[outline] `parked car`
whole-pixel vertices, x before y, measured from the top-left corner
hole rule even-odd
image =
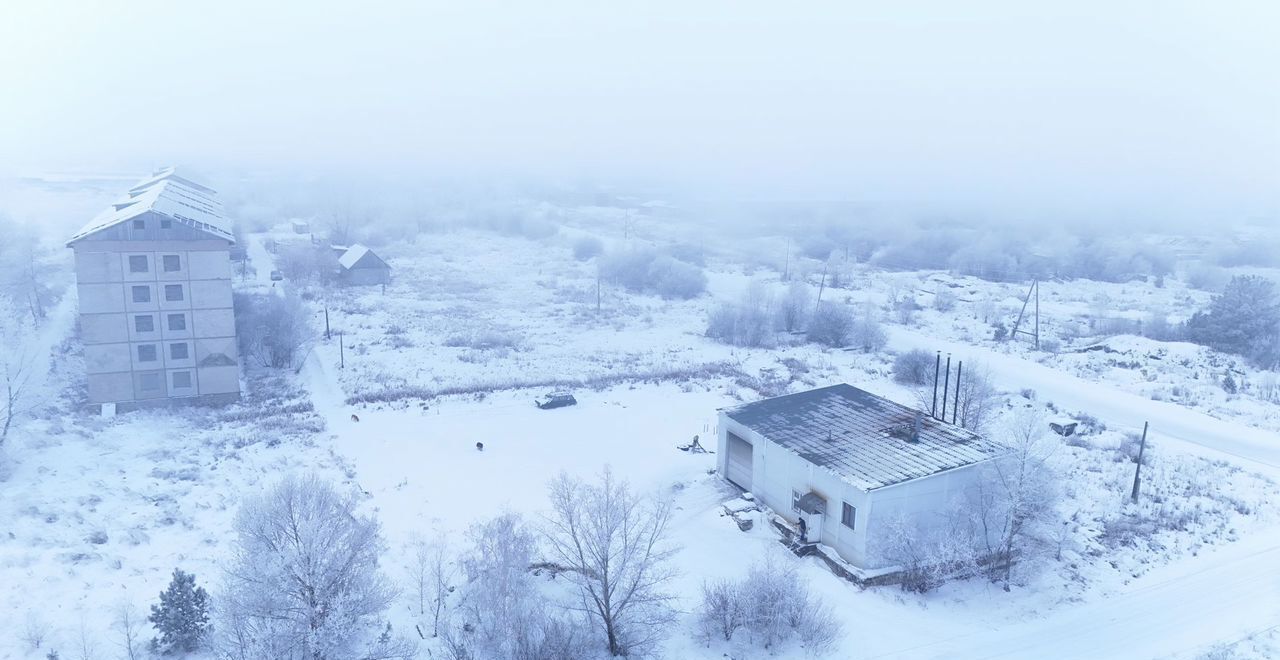
[[[279,270],[274,270],[270,272],[270,280],[274,282],[275,281],[281,281],[284,279],[282,274]]]
[[[555,392],[546,394],[535,399],[535,405],[541,409],[550,409],[574,405],[578,404],[575,398],[571,393],[563,392]]]

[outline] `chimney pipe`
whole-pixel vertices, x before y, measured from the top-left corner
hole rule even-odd
[[[923,413],[920,411],[916,411],[913,424],[913,429],[909,441],[913,443],[918,443],[922,426]]]

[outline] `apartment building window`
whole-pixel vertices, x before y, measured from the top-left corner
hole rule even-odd
[[[141,219],[135,219],[133,222],[133,227],[138,230],[142,230],[146,228],[146,224],[145,220]]]
[[[161,373],[145,373],[139,375],[139,385],[142,391],[147,392],[156,392],[162,389]]]
[[[792,511],[796,513],[800,513],[800,501],[803,495],[798,491],[793,489],[792,493],[791,504]]]
[[[155,328],[154,323],[154,317],[151,315],[135,315],[135,331],[140,333],[153,332]]]
[[[129,267],[130,273],[145,273],[149,272],[149,266],[147,257],[144,255],[131,255],[129,258]]]
[[[185,315],[180,313],[175,314],[168,314],[168,329],[171,331],[185,331],[187,326],[186,327]]]
[[[153,362],[157,360],[157,350],[155,344],[142,344],[137,347],[138,362]]]
[[[854,529],[856,520],[856,508],[843,501],[842,506],[841,523],[850,529]]]
[[[181,269],[181,261],[179,255],[163,255],[162,259],[163,271],[166,272],[179,272]]]
[[[151,291],[149,286],[132,286],[132,300],[136,303],[146,303],[151,302]]]
[[[170,358],[173,360],[185,360],[189,358],[189,351],[188,344],[184,342],[170,344]]]
[[[190,371],[176,371],[172,373],[172,384],[174,389],[190,389],[192,386],[192,377]]]
[[[165,300],[170,302],[183,301],[184,299],[183,286],[179,284],[170,284],[165,286]]]

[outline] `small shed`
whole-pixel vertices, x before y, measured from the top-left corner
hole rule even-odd
[[[1006,454],[1006,448],[977,434],[847,384],[840,384],[741,405],[719,411],[717,469],[725,480],[747,491],[804,534],[804,542],[831,547],[846,563],[866,572],[893,568],[877,551],[894,526],[904,522],[924,528],[940,524],[935,519],[959,498],[971,495],[987,464]]]
[[[308,221],[300,219],[294,219],[291,223],[293,232],[300,235],[309,234],[311,231],[310,223]]]
[[[391,268],[386,262],[369,248],[361,244],[354,244],[344,250],[339,257],[339,280],[342,284],[359,286],[389,284],[391,275]]]

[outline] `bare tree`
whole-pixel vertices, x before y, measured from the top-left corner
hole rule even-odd
[[[133,603],[125,601],[117,606],[112,628],[119,636],[117,643],[123,651],[127,660],[138,660],[144,656],[145,646],[141,641],[145,627],[146,617],[141,614]]]
[[[76,641],[77,660],[97,660],[97,654],[95,636],[90,633],[85,619],[82,614],[79,623]]]
[[[419,618],[426,618],[430,606],[433,638],[439,636],[442,617],[448,605],[448,597],[453,589],[453,585],[457,572],[447,543],[443,537],[438,535],[432,542],[421,538],[414,540],[411,570],[417,594]]]
[[[0,340],[5,348],[0,353],[0,365],[3,391],[0,406],[0,447],[2,447],[17,417],[31,410],[31,404],[27,399],[27,391],[33,375],[35,359],[29,345],[35,329],[19,316],[10,301],[1,300],[0,309]]]
[[[566,617],[537,589],[530,571],[537,540],[518,514],[506,513],[472,526],[468,533],[471,544],[462,563],[467,582],[462,591],[460,602],[439,633],[447,654],[455,660],[571,660],[590,656],[590,646],[584,643],[586,633],[582,623]]]
[[[713,637],[731,641],[739,630],[744,630],[755,644],[774,653],[786,643],[796,639],[803,644],[807,653],[813,656],[828,653],[843,634],[841,627],[829,608],[811,592],[797,571],[796,564],[790,557],[777,552],[770,552],[763,560],[752,565],[745,577],[739,581],[703,582],[703,603],[698,613],[700,635],[708,644]]]
[[[671,596],[662,589],[674,575],[668,564],[674,550],[667,542],[667,530],[671,515],[670,503],[639,497],[606,466],[597,484],[589,484],[563,473],[549,485],[552,510],[545,533],[552,557],[561,564],[578,588],[582,607],[603,632],[610,653],[615,656],[646,654],[659,641],[673,617]]]
[[[960,396],[956,413],[957,421],[965,428],[979,433],[983,433],[1002,404],[1002,397],[992,381],[990,372],[983,364],[968,364],[961,374],[959,388]]]
[[[45,620],[33,611],[28,611],[25,620],[21,636],[21,640],[29,646],[31,650],[36,650],[40,649],[48,635],[49,626]]]
[[[311,325],[308,309],[297,296],[290,294],[284,296],[240,293],[235,295],[235,311],[238,337],[242,353],[263,366],[282,369],[299,367],[306,354],[305,348],[315,337],[315,332]]]
[[[807,284],[801,281],[796,281],[789,284],[778,307],[777,322],[781,330],[788,332],[795,332],[800,330],[804,325],[810,313],[811,298]]]
[[[1037,540],[1053,536],[1049,528],[1058,524],[1055,508],[1058,491],[1058,477],[1051,461],[1058,445],[1047,437],[1045,420],[1036,410],[1025,409],[1012,417],[1002,435],[1009,452],[1006,456],[990,463],[983,477],[977,481],[975,521],[980,540],[985,543],[993,578],[1003,581],[1005,590],[1009,589],[1014,564],[1019,558],[1030,559],[1035,555]]]
[[[245,501],[234,523],[237,535],[223,593],[218,601],[217,648],[225,657],[240,659],[272,657],[284,660],[337,660],[341,658],[369,657],[376,650],[378,657],[411,657],[415,650],[404,640],[378,634],[381,616],[395,597],[395,590],[377,569],[382,543],[376,519],[358,514],[353,497],[341,495],[328,483],[314,475],[287,478],[263,496]]]

